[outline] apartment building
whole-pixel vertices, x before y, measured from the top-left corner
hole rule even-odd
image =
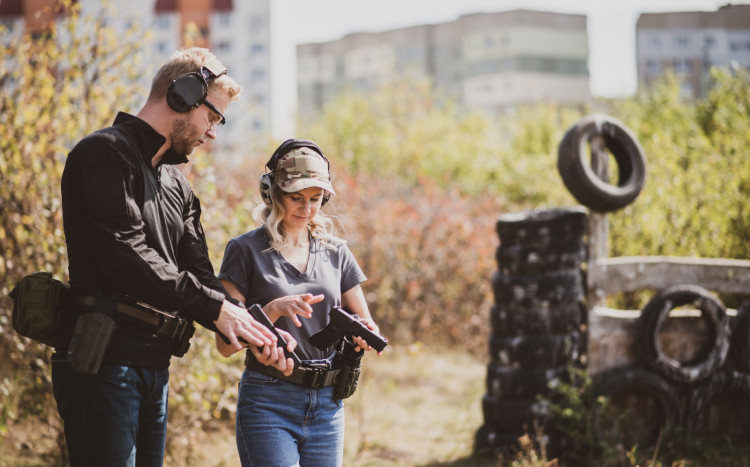
[[[588,40],[585,15],[565,14],[526,10],[516,10],[505,12],[468,14],[450,22],[409,27],[373,33],[353,33],[332,41],[297,45],[299,111],[304,115],[314,115],[321,111],[324,105],[345,88],[365,92],[406,75],[415,74],[430,78],[440,93],[467,108],[482,109],[494,113],[519,105],[541,101],[578,102],[590,99],[588,64]]]
[[[193,44],[210,48],[228,68],[230,75],[244,88],[241,100],[228,108],[226,125],[213,149],[244,148],[256,143],[264,145],[270,137],[280,139],[293,135],[296,109],[296,46],[294,37],[281,31],[281,19],[287,14],[288,0],[128,0],[128,2],[110,2],[116,13],[106,17],[107,25],[120,33],[134,26],[150,34],[141,40],[148,73],[143,78],[146,89],[150,84],[151,74],[162,61],[184,44],[185,37],[189,36]],[[24,31],[37,31],[64,13],[54,9],[55,0],[0,0],[0,23],[7,29],[5,40]],[[95,0],[78,0],[84,16],[102,11],[102,2]]]
[[[647,86],[668,70],[672,70],[683,79],[683,91],[685,95],[699,97],[705,95],[707,72],[712,66],[729,67],[735,64],[750,69],[750,5],[726,5],[713,12],[695,11],[641,14],[636,24],[636,54],[638,82],[639,86]]]

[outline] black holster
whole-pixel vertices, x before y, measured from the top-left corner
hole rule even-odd
[[[74,371],[84,374],[97,374],[111,338],[116,328],[114,317],[115,302],[100,296],[91,312],[83,313],[78,317],[67,352],[69,363]]]
[[[192,321],[182,320],[180,329],[175,337],[175,346],[172,352],[172,356],[183,357],[190,347],[190,340],[195,332],[195,327]]]
[[[334,388],[333,396],[335,400],[345,399],[353,395],[357,388],[358,380],[361,373],[361,359],[365,350],[356,351],[356,345],[344,337],[338,347],[336,358],[336,366],[340,366],[341,372]]]

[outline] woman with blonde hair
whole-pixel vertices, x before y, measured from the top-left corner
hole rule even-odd
[[[379,329],[370,315],[361,285],[366,278],[345,242],[332,234],[333,222],[319,210],[334,195],[328,161],[319,147],[310,140],[290,139],[281,144],[267,164],[269,171],[261,177],[260,189],[263,201],[254,212],[254,217],[261,227],[232,239],[227,246],[219,277],[228,292],[236,299],[246,304],[259,303],[276,327],[289,333],[298,343],[295,352],[301,361],[288,375],[266,364],[278,358],[285,358],[281,349],[249,347],[245,361],[246,367],[239,385],[236,433],[238,449],[242,465],[287,466],[340,466],[343,461],[344,411],[343,400],[335,397],[334,388],[344,374],[340,370],[336,349],[332,347],[322,350],[310,344],[309,338],[328,324],[331,307],[339,306],[357,315],[360,321],[377,333]],[[236,350],[217,338],[217,347],[224,357],[230,355]],[[363,339],[354,338],[357,349],[371,349]]]

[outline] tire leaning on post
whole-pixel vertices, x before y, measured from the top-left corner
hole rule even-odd
[[[641,359],[652,368],[676,383],[694,383],[707,378],[724,364],[729,351],[731,331],[730,322],[723,303],[708,290],[700,286],[689,284],[677,284],[661,291],[645,305],[638,320],[637,350]],[[708,327],[713,338],[710,348],[704,355],[690,362],[677,361],[665,352],[660,342],[661,328],[668,318],[671,310],[686,305],[694,305],[701,313],[701,317]]]
[[[635,135],[620,121],[610,116],[602,114],[595,114],[583,118],[567,131],[558,147],[558,170],[565,185],[572,195],[583,205],[595,211],[606,212],[617,210],[631,203],[640,193],[644,185],[646,176],[646,168],[644,152]],[[592,166],[591,159],[602,154],[605,148],[609,150],[617,162],[619,175],[617,184],[612,184],[598,176]],[[590,144],[592,152],[586,149]]]

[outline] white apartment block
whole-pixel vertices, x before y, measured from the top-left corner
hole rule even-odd
[[[540,101],[563,102],[582,102],[590,99],[588,64],[588,40],[585,16],[525,10],[516,10],[506,12],[468,14],[450,22],[409,27],[380,32],[349,34],[337,40],[319,43],[302,44],[297,47],[299,109],[302,115],[311,116],[321,111],[325,104],[345,88],[367,93],[378,86],[410,74],[418,74],[430,78],[441,94],[470,109],[481,109],[494,113],[516,106]]]
[[[683,93],[688,96],[699,97],[705,93],[707,73],[712,66],[729,67],[736,64],[744,68],[750,68],[750,5],[726,5],[713,12],[697,11],[641,14],[636,25],[636,51],[638,82],[640,86],[647,86],[668,70],[672,70],[683,79]]]
[[[183,45],[183,32],[197,27],[202,35],[195,44],[210,48],[227,67],[230,76],[244,87],[240,101],[230,106],[226,114],[227,126],[219,130],[221,135],[212,146],[216,150],[245,149],[258,144],[264,148],[270,138],[281,139],[293,136],[296,111],[296,48],[295,37],[282,30],[281,19],[287,14],[288,0],[128,0],[128,2],[111,1],[105,23],[120,33],[131,27],[139,28],[144,36],[141,41],[145,58],[143,84],[148,89],[153,73],[162,61]],[[0,23],[7,28],[4,40],[25,30],[43,27],[43,22],[56,19],[53,14],[41,18],[36,12],[52,4],[54,0],[0,0]],[[102,12],[102,2],[95,0],[79,0],[84,16]],[[144,38],[147,31],[150,39]]]

